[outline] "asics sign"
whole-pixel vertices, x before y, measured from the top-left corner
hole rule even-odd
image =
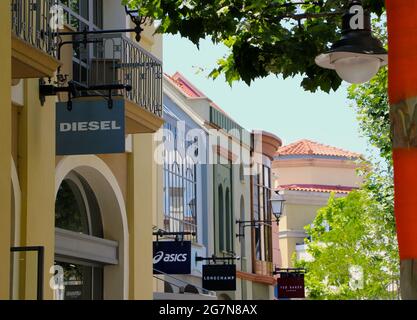
[[[153,243],[153,262],[154,274],[166,273],[167,274],[191,274],[191,241],[185,241],[184,242],[178,241],[159,241]]]
[[[154,264],[156,264],[163,260],[165,262],[183,262],[187,261],[187,254],[165,254],[164,256],[164,252],[160,251],[154,256],[153,263]]]

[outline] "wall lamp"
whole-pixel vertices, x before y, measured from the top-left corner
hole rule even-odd
[[[285,201],[283,196],[280,194],[276,192],[272,192],[271,198],[270,201],[269,199],[272,212],[276,220],[275,220],[278,226],[279,222],[283,212],[283,206]],[[236,220],[236,223],[239,224],[239,233],[235,235],[238,237],[244,237],[244,228],[247,227],[256,227],[260,225],[261,224],[268,224],[270,225],[274,222],[271,220],[254,220],[248,221]]]
[[[137,42],[141,42],[141,34],[144,30],[142,26],[143,25],[147,22],[149,18],[145,16],[141,16],[139,13],[139,9],[130,9],[128,5],[125,5],[125,10],[126,14],[130,16],[131,21],[135,24],[136,28],[135,29],[136,36],[135,38]]]

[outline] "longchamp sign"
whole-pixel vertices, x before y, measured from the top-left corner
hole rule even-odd
[[[204,289],[215,291],[236,291],[236,265],[203,265],[203,274],[202,285]]]
[[[159,274],[163,273],[168,274],[191,274],[191,241],[155,241],[153,244],[153,264],[154,274]]]
[[[109,110],[107,101],[103,100],[90,101],[73,101],[72,111],[67,109],[67,102],[57,103],[56,108],[56,155],[75,155],[98,154],[125,153],[125,120],[124,103],[123,99],[113,100],[113,107]]]

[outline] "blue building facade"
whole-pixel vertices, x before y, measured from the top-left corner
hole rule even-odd
[[[193,112],[184,105],[180,106],[171,99],[168,95],[164,93],[164,110],[163,117],[165,121],[164,128],[164,139],[163,190],[163,217],[162,230],[169,232],[184,232],[189,233],[182,239],[192,241],[192,263],[191,276],[177,276],[186,283],[194,284],[197,288],[201,286],[202,264],[193,262],[195,256],[207,256],[208,240],[208,230],[202,226],[207,226],[208,220],[208,163],[208,152],[207,147],[208,133],[202,122],[198,123],[198,119],[189,114]]]

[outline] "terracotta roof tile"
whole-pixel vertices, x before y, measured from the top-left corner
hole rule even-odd
[[[198,97],[205,97],[205,95],[187,81],[184,76],[183,76],[178,72],[171,76],[167,75],[170,80],[186,95],[189,97],[197,98]]]
[[[313,155],[330,156],[343,157],[354,158],[358,158],[362,155],[352,152],[338,148],[322,144],[310,140],[304,139],[293,143],[279,148],[276,155],[278,156],[291,155]]]
[[[313,192],[330,193],[332,192],[342,194],[347,194],[353,190],[358,189],[354,187],[342,186],[321,185],[311,184],[292,184],[290,185],[283,185],[278,188],[278,190],[302,191],[309,192]]]
[[[180,72],[176,72],[175,74],[171,76],[167,74],[165,74],[167,78],[179,88],[187,97],[192,98],[206,98],[209,100],[210,106],[211,106],[226,115],[230,118],[231,118],[224,110],[210,99],[201,91],[197,88],[189,81]]]

